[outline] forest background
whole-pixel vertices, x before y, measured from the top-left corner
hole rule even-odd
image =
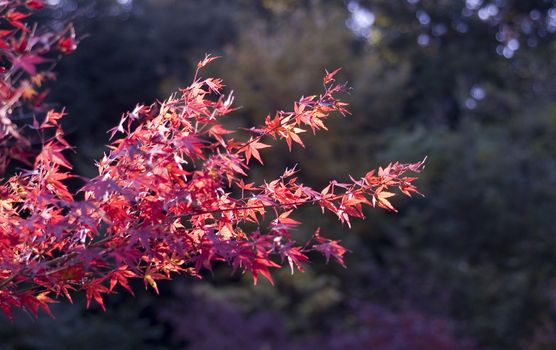
[[[222,57],[203,74],[219,76],[237,95],[237,126],[259,123],[271,111],[288,108],[299,96],[319,90],[324,69],[343,68],[340,78],[353,87],[348,99],[352,116],[330,120],[330,132],[307,140],[305,150],[276,149],[265,165],[253,173],[261,179],[275,175],[298,162],[304,182],[319,187],[329,178],[362,173],[366,167],[391,161],[414,162],[428,154],[427,167],[418,180],[424,199],[397,199],[398,214],[368,209],[367,220],[355,222],[352,230],[308,208],[300,220],[327,228],[352,251],[346,258],[347,269],[323,261],[307,265],[305,273],[274,272],[276,285],[257,284],[222,265],[203,280],[184,278],[160,284],[161,297],[137,287],[137,298],[122,293],[107,298],[108,311],[85,310],[83,300],[54,306],[55,321],[44,315],[35,321],[20,313],[13,322],[0,319],[0,349],[225,349],[431,349],[547,349],[556,347],[556,65],[556,0],[476,0],[259,1],[247,0],[48,0],[51,6],[39,12],[37,19],[54,28],[73,21],[80,40],[78,50],[58,63],[48,102],[54,106],[65,106],[68,113],[64,128],[78,151],[72,161],[81,175],[95,176],[94,160],[99,159],[110,136],[105,132],[119,122],[120,115],[140,102],[150,104],[191,81],[197,61],[208,52]]]

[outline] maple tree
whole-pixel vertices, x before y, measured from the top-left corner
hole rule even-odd
[[[60,56],[71,53],[76,47],[75,33],[72,25],[67,25],[62,31],[54,31],[48,30],[43,26],[29,25],[26,21],[34,11],[42,9],[44,5],[42,0],[2,0],[0,4],[0,142],[0,172],[3,173],[13,158],[30,166],[29,159],[33,153],[31,147],[35,140],[26,134],[25,128],[21,126],[18,120],[30,120],[33,112],[45,112],[43,102],[48,92],[44,87],[44,83],[55,78],[51,68],[58,61]]]
[[[250,163],[257,161],[262,165],[265,151],[273,141],[285,141],[290,149],[296,144],[304,146],[301,136],[306,131],[326,130],[326,118],[333,113],[347,115],[347,104],[339,99],[346,86],[335,82],[338,70],[325,74],[322,94],[303,97],[295,103],[291,112],[280,111],[266,117],[263,125],[245,129],[227,130],[221,122],[234,111],[232,94],[224,95],[222,81],[214,78],[202,79],[198,72],[216,57],[207,56],[198,65],[193,82],[161,103],[137,106],[122,117],[119,124],[110,131],[112,140],[105,155],[97,164],[99,173],[74,194],[67,186],[67,179],[78,177],[71,172],[72,166],[63,153],[71,149],[59,123],[65,112],[52,110],[28,125],[37,135],[42,149],[35,155],[30,153],[20,158],[31,164],[30,168],[6,179],[0,188],[0,308],[9,318],[13,308],[23,308],[35,315],[41,309],[50,314],[49,304],[62,297],[72,301],[72,293],[85,292],[88,307],[93,300],[104,309],[103,298],[119,285],[133,294],[128,280],[138,278],[158,292],[157,281],[167,279],[176,272],[198,276],[203,269],[210,270],[215,262],[225,262],[235,270],[251,273],[255,284],[260,274],[272,282],[270,269],[288,265],[293,273],[295,269],[302,270],[310,252],[315,251],[343,265],[344,248],[339,241],[325,238],[318,228],[308,242],[296,242],[293,232],[300,223],[292,217],[297,208],[310,204],[332,213],[350,227],[350,218],[363,218],[363,204],[396,211],[390,201],[394,188],[407,195],[418,192],[413,183],[416,178],[406,174],[421,171],[425,160],[411,164],[394,163],[344,183],[333,180],[320,191],[300,183],[296,169],[287,169],[275,179],[261,183],[249,182]],[[14,28],[5,34],[3,57],[4,63],[1,102],[4,124],[4,139],[15,138],[18,145],[27,142],[9,120],[15,107],[26,108],[26,95],[32,96],[30,82],[38,75],[37,66],[45,62],[45,55],[54,49],[62,53],[69,53],[76,47],[72,27],[59,34],[47,33],[37,37],[24,21],[30,11],[42,7],[42,2],[36,1],[0,1],[0,16]],[[25,40],[24,51],[18,49]]]

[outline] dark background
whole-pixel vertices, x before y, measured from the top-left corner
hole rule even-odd
[[[73,21],[81,40],[78,50],[56,66],[57,80],[51,87],[50,103],[67,108],[66,130],[77,151],[73,159],[81,175],[94,176],[94,160],[100,158],[109,139],[105,131],[116,125],[121,114],[139,102],[150,103],[189,83],[197,61],[207,53],[223,56],[203,73],[220,77],[237,96],[236,125],[253,125],[278,108],[288,110],[296,98],[320,91],[324,69],[343,68],[340,78],[354,88],[347,98],[352,116],[330,120],[330,132],[307,138],[307,149],[274,148],[264,168],[252,169],[256,178],[270,177],[299,162],[304,182],[318,187],[331,178],[344,179],[390,161],[416,162],[428,154],[427,166],[417,183],[426,198],[397,199],[398,214],[368,209],[367,220],[357,222],[351,231],[316,211],[306,210],[298,217],[308,232],[319,226],[350,248],[346,269],[317,259],[293,277],[288,270],[274,272],[276,287],[264,282],[253,288],[251,278],[232,274],[224,265],[201,281],[183,277],[163,284],[159,297],[137,285],[135,299],[122,292],[109,298],[109,311],[85,310],[83,302],[55,306],[55,321],[43,315],[36,322],[23,313],[13,322],[0,320],[0,349],[375,349],[379,350],[522,349],[556,349],[556,87],[556,0],[370,0],[366,1],[282,0],[49,0],[52,7],[39,13],[40,20],[54,27]]]

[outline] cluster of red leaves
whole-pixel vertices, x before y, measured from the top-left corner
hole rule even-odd
[[[324,94],[305,97],[296,102],[292,112],[280,112],[268,117],[262,126],[240,131],[227,130],[220,121],[232,112],[233,95],[223,96],[221,80],[195,78],[193,83],[161,104],[137,107],[122,117],[121,122],[110,132],[123,135],[109,145],[110,152],[98,162],[99,175],[88,181],[78,194],[71,193],[63,182],[70,177],[71,166],[62,153],[70,147],[64,139],[59,123],[63,113],[49,112],[43,122],[34,124],[42,138],[43,148],[36,158],[33,169],[8,179],[0,189],[0,308],[9,316],[13,307],[29,309],[34,315],[41,308],[48,312],[48,304],[60,296],[71,300],[72,292],[85,291],[88,305],[93,299],[104,308],[103,297],[119,285],[132,292],[127,280],[138,277],[157,291],[157,280],[170,278],[172,273],[185,273],[198,276],[202,269],[210,269],[216,261],[226,262],[234,269],[252,274],[255,282],[260,274],[272,282],[269,269],[288,264],[301,270],[309,252],[317,251],[343,265],[344,248],[336,241],[322,237],[317,229],[310,242],[298,244],[291,233],[300,223],[292,218],[292,213],[301,205],[312,204],[331,212],[348,225],[351,217],[363,218],[362,204],[394,210],[388,199],[394,194],[388,189],[395,188],[408,195],[417,191],[405,173],[419,171],[424,163],[406,164],[395,163],[347,183],[332,181],[322,190],[315,190],[299,182],[293,170],[287,170],[277,179],[259,184],[248,182],[249,161],[253,159],[263,162],[262,149],[270,147],[266,142],[278,140],[304,145],[299,135],[308,129],[325,129],[325,119],[333,112],[346,113],[346,105],[336,97],[344,88],[334,83],[334,71],[325,77]],[[199,69],[213,58],[208,57],[199,64]]]
[[[17,120],[27,120],[32,118],[31,114],[22,112],[38,112],[42,110],[43,103],[48,91],[43,89],[44,82],[55,78],[50,69],[61,54],[68,54],[76,48],[76,43],[73,29],[70,25],[60,32],[48,31],[26,22],[34,11],[42,9],[44,5],[42,0],[0,0],[0,150],[0,173],[4,172],[12,158],[29,164],[30,152],[30,147],[33,142],[30,137],[25,135]]]
[[[387,190],[396,187],[407,195],[417,191],[412,182],[415,178],[404,176],[407,171],[417,172],[424,164],[392,164],[347,183],[330,182],[323,190],[317,191],[300,183],[293,170],[287,170],[277,179],[262,184],[246,183],[251,159],[264,163],[261,150],[270,147],[267,140],[285,140],[289,148],[295,143],[304,146],[300,135],[309,128],[314,132],[326,128],[325,121],[331,112],[346,113],[346,104],[336,98],[344,86],[334,84],[337,71],[327,74],[324,80],[325,91],[322,95],[305,97],[294,104],[293,112],[279,112],[267,118],[264,125],[246,130],[247,136],[223,127],[220,120],[232,112],[233,96],[223,97],[221,80],[195,78],[192,84],[160,105],[139,106],[124,116],[111,135],[122,134],[109,147],[111,152],[98,162],[99,175],[88,181],[78,193],[71,193],[65,183],[72,167],[62,153],[70,148],[59,123],[64,113],[50,111],[38,122],[33,113],[40,114],[47,91],[39,92],[44,81],[53,78],[50,68],[57,60],[56,55],[71,53],[76,47],[75,35],[71,26],[58,33],[39,30],[25,22],[33,11],[43,8],[43,0],[0,0],[0,172],[4,171],[11,159],[19,159],[33,168],[8,179],[0,186],[0,308],[9,318],[13,308],[22,308],[36,315],[40,308],[50,314],[49,305],[59,297],[70,299],[73,292],[84,291],[88,305],[94,300],[104,308],[103,297],[119,285],[132,293],[128,279],[140,278],[157,291],[157,280],[170,278],[170,274],[183,272],[198,276],[203,268],[210,270],[215,261],[224,261],[237,270],[251,273],[255,282],[260,274],[272,282],[269,268],[289,264],[292,271],[308,261],[308,252],[317,251],[343,265],[344,248],[336,241],[322,237],[317,230],[309,242],[298,244],[290,234],[299,223],[290,216],[300,205],[313,204],[331,212],[348,225],[351,217],[363,217],[362,204],[395,210],[388,199],[395,194]],[[15,119],[33,120],[22,124],[35,132],[42,148],[32,163],[31,142]],[[198,66],[198,71],[215,58],[207,57]]]

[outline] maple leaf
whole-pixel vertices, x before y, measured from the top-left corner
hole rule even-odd
[[[38,166],[41,162],[45,164],[53,164],[58,165],[64,167],[68,169],[72,169],[72,165],[62,154],[62,152],[65,148],[51,141],[45,144],[43,148],[37,157],[35,161],[35,166]]]
[[[47,114],[40,127],[41,128],[43,129],[47,128],[58,127],[60,126],[58,121],[66,115],[65,111],[58,112],[54,110],[48,110]]]
[[[325,256],[327,264],[329,262],[330,258],[332,258],[343,267],[345,268],[346,266],[343,259],[344,254],[349,251],[339,244],[340,240],[332,240],[324,238],[320,234],[320,228],[316,230],[313,236],[318,243],[313,245],[313,249],[322,253]]]
[[[395,196],[395,193],[385,191],[379,188],[375,192],[373,196],[372,201],[373,206],[377,204],[378,204],[378,206],[391,211],[396,212],[398,211],[393,207],[393,206],[388,199],[389,198]]]
[[[224,135],[234,133],[234,131],[225,129],[219,124],[215,124],[215,125],[211,127],[208,131],[209,135],[210,135],[216,138],[222,146],[226,147],[226,143],[222,137],[222,135]]]
[[[127,279],[132,278],[137,276],[133,271],[128,270],[124,265],[117,270],[112,272],[110,278],[109,292],[111,292],[118,283],[124,288],[132,295],[135,295],[129,284]]]
[[[266,258],[256,258],[250,263],[249,269],[253,277],[254,284],[256,285],[258,280],[258,275],[260,274],[264,276],[272,285],[274,285],[274,281],[268,269],[270,267],[278,268],[280,265]]]
[[[29,31],[25,24],[20,21],[30,16],[30,14],[28,13],[24,13],[16,11],[9,11],[5,16],[6,20],[8,20],[12,26],[13,26],[24,31]]]
[[[43,1],[39,0],[28,0],[26,1],[26,5],[29,9],[34,10],[39,10],[43,8],[44,6],[44,5]]]
[[[12,320],[12,307],[21,307],[21,304],[17,297],[13,296],[9,291],[1,290],[0,291],[0,308],[4,314],[5,315],[11,320]]]
[[[20,68],[24,70],[31,75],[36,75],[36,65],[49,61],[35,54],[29,53],[21,56],[11,56],[10,58],[12,62],[14,68]]]
[[[302,223],[289,217],[293,211],[294,210],[290,210],[282,213],[276,218],[275,222],[281,224],[281,225],[292,226],[296,226]]]
[[[243,149],[245,153],[246,159],[246,163],[248,164],[251,157],[252,156],[256,159],[262,164],[264,164],[261,158],[260,154],[258,150],[271,147],[270,145],[259,142],[256,139],[250,138],[248,142],[246,144]]]
[[[15,31],[11,30],[5,29],[0,29],[0,38],[3,38],[13,33]]]
[[[294,242],[290,242],[283,245],[279,248],[279,253],[282,259],[282,260],[287,259],[291,270],[292,276],[294,272],[294,265],[300,272],[304,271],[302,264],[309,261],[308,257],[304,254],[302,250],[304,248],[294,246]]]
[[[73,302],[70,291],[71,292],[76,290],[75,289],[71,284],[65,283],[62,282],[61,284],[56,287],[57,296],[61,293],[67,298],[70,303],[74,303]]]
[[[284,138],[285,138],[289,151],[291,151],[292,143],[292,141],[298,144],[303,147],[305,147],[305,146],[298,134],[301,133],[305,132],[305,130],[297,127],[292,127],[290,128],[285,128],[279,131],[278,134]]]
[[[329,71],[325,70],[326,74],[323,80],[324,84],[329,84],[334,81],[334,78],[337,73],[342,69],[340,68],[338,68],[331,72],[327,72]]]
[[[27,82],[28,83],[23,84],[23,88],[22,97],[26,100],[30,100],[35,96],[37,95],[37,91]]]
[[[4,38],[14,32],[13,31],[13,30],[0,29],[0,48],[3,49],[7,49],[11,48],[10,44],[8,44],[8,42],[4,40]]]
[[[145,286],[146,289],[149,284],[155,291],[157,295],[158,294],[159,294],[158,286],[157,285],[156,280],[165,279],[169,279],[167,276],[160,273],[153,269],[148,269],[143,278]]]
[[[38,305],[40,309],[41,309],[51,317],[54,318],[54,316],[51,311],[49,305],[49,304],[56,303],[58,302],[48,296],[50,292],[45,292],[39,293],[36,297],[37,302],[38,300]],[[37,316],[37,314],[35,311],[34,315]]]
[[[106,286],[102,285],[103,280],[96,280],[89,284],[84,286],[86,293],[86,307],[89,308],[92,300],[94,299],[101,307],[105,311],[107,311],[101,294],[105,294],[109,292],[109,290]]]
[[[209,54],[206,54],[204,59],[197,64],[197,69],[200,69],[204,67],[211,62],[220,58],[220,56],[213,56]]]

